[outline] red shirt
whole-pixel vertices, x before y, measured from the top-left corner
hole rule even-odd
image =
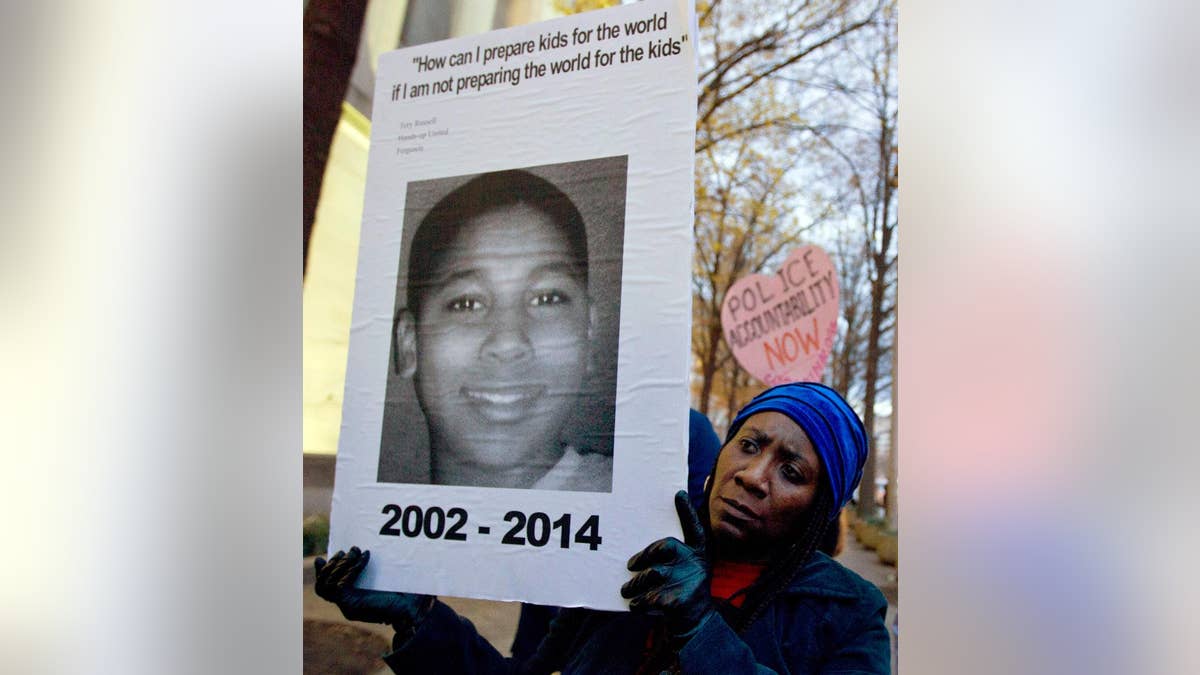
[[[745,594],[738,594],[756,581],[766,567],[762,564],[724,561],[719,560],[714,563],[710,588],[712,597],[722,600],[727,600],[736,607],[741,607],[745,598]]]
[[[741,607],[746,596],[742,592],[755,582],[767,566],[762,564],[718,561],[713,566],[710,587],[711,596],[715,599],[728,601],[735,607]],[[664,638],[662,625],[656,630],[652,630],[647,636],[643,662],[637,673],[647,673],[659,670],[651,660],[656,642]]]

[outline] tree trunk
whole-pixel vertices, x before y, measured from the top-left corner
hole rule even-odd
[[[728,375],[729,389],[727,392],[725,426],[727,430],[729,425],[743,404],[740,400],[740,390],[748,383],[748,374],[744,372],[735,361],[731,360],[729,364],[729,377]]]
[[[858,508],[859,515],[866,518],[872,518],[877,516],[875,497],[876,458],[877,458],[874,428],[875,420],[874,408],[877,392],[878,366],[880,354],[880,326],[882,322],[882,306],[885,287],[883,277],[878,277],[872,281],[871,310],[868,338],[863,403],[863,420],[868,439],[868,453],[860,485]]]
[[[710,321],[704,355],[701,359],[701,390],[698,403],[698,410],[708,418],[710,407],[710,401],[717,368],[717,359],[721,334],[719,319]]]
[[[894,530],[897,526],[898,490],[897,476],[898,458],[898,439],[897,435],[898,405],[898,331],[894,329],[892,347],[891,394],[892,414],[890,420],[890,434],[886,499],[885,508],[885,516],[889,528]]]
[[[304,12],[303,29],[303,245],[305,269],[315,214],[330,146],[341,112],[341,107],[356,58],[367,0],[310,0]]]

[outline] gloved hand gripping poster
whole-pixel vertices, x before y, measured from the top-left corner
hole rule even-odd
[[[691,293],[693,157],[696,79],[688,2],[650,1],[395,51],[381,56],[376,84],[359,258],[331,523],[330,551],[356,546],[371,550],[371,562],[359,585],[377,589],[624,610],[619,592],[628,558],[658,538],[680,534],[671,496],[685,486]]]

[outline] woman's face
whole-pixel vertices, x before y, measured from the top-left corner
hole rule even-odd
[[[722,449],[718,458],[708,505],[712,532],[725,554],[748,559],[764,559],[780,544],[796,536],[804,521],[803,516],[813,502],[823,467],[806,433],[786,415],[772,411],[756,413],[746,420],[737,433]]]
[[[587,369],[590,310],[585,279],[561,229],[543,212],[526,204],[503,206],[471,219],[439,255],[429,288],[423,292],[416,324],[416,389],[429,423],[438,457],[498,471],[533,472],[549,469],[561,454],[559,431],[575,403]]]

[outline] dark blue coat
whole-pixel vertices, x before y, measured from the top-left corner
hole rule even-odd
[[[885,624],[886,601],[877,588],[819,551],[812,557],[793,582],[741,636],[736,635],[721,617],[713,614],[678,654],[682,673],[716,673],[727,675],[742,673],[841,674],[888,674],[890,669],[890,640]],[[412,638],[384,658],[395,673],[519,673],[542,669],[530,663],[520,664],[504,658],[476,632],[472,624],[439,601]],[[561,672],[565,675],[600,673],[610,674],[635,673],[645,652],[646,641],[655,619],[623,612],[586,611],[576,616],[582,623],[572,629]],[[550,663],[551,669],[560,669],[559,664]]]

